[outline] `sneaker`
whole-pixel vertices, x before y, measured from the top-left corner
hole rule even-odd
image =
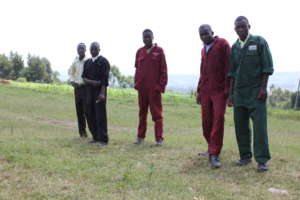
[[[219,156],[217,155],[209,155],[209,161],[211,165],[213,168],[217,168],[221,167],[221,163],[219,159]]]
[[[267,163],[258,163],[257,170],[258,173],[269,171],[268,170],[269,167],[265,164]]]
[[[163,142],[162,138],[161,140],[160,138],[157,142],[156,140],[156,146],[162,146]]]
[[[251,162],[251,158],[243,158],[245,159],[241,159],[236,161],[236,165],[240,166],[244,166],[249,164]]]
[[[96,146],[101,147],[108,145],[107,144],[107,143],[102,142],[98,142],[97,141]]]
[[[135,142],[134,143],[134,144],[138,144],[136,145],[143,143],[144,142],[144,138],[141,138],[137,137]]]

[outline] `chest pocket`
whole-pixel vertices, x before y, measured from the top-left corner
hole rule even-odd
[[[247,50],[246,55],[249,56],[257,56],[258,55],[258,51],[256,50]]]

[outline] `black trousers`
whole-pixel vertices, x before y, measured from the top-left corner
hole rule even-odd
[[[90,86],[86,86],[87,98],[87,120],[89,128],[94,140],[99,142],[108,143],[109,140],[108,136],[107,123],[107,120],[106,101],[96,103],[96,99],[100,92],[100,87]]]
[[[79,134],[81,136],[85,136],[87,135],[86,130],[86,115],[87,117],[86,108],[86,90],[85,86],[79,86],[74,89],[74,93],[76,110],[78,124]]]

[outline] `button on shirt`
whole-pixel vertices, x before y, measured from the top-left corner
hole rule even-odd
[[[85,57],[81,60],[80,61],[79,57],[76,57],[68,71],[69,77],[70,77],[70,81],[72,81],[76,83],[82,85],[80,84],[84,84],[82,77],[83,70],[85,61],[88,59]]]
[[[96,60],[101,56],[99,55],[95,57],[91,57],[92,61],[95,62],[95,60]]]

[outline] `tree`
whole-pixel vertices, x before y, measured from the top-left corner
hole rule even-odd
[[[52,75],[53,72],[51,68],[51,64],[49,60],[46,58],[42,58],[41,61],[43,63],[44,67],[44,74],[43,81],[47,83],[49,83],[53,82]]]
[[[9,59],[11,63],[12,67],[12,69],[10,73],[10,79],[15,80],[19,78],[20,76],[20,74],[24,67],[24,62],[21,55],[20,56],[17,52],[13,53],[15,52],[10,52],[10,55]]]
[[[35,82],[43,82],[43,80],[46,66],[45,68],[45,66],[41,59],[37,56],[32,56],[29,54],[27,59],[27,63],[28,67],[24,69],[23,76],[28,80],[26,81]]]
[[[60,74],[58,71],[54,71],[52,74],[51,78],[54,83],[61,83],[60,79],[58,78]]]
[[[5,54],[0,54],[0,78],[9,79],[10,79],[10,74],[12,70],[12,65],[11,63]]]
[[[134,85],[133,76],[126,76],[122,75],[118,67],[114,65],[112,65],[110,70],[109,79],[110,85],[115,86],[117,86],[123,88],[132,88]]]
[[[273,85],[271,85],[270,90],[270,94],[268,100],[269,105],[273,107],[277,107],[285,109],[287,109],[291,108],[291,101],[290,101],[293,94],[291,91],[279,88],[277,88]]]

